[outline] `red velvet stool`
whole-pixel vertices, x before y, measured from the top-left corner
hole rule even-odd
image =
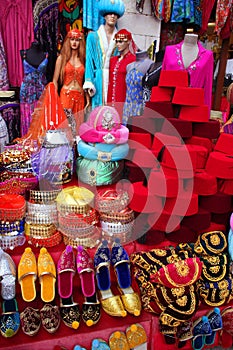
[[[186,120],[194,122],[208,122],[209,120],[210,113],[209,112],[209,107],[206,105],[203,105],[199,106],[181,106],[180,112],[179,115],[179,119],[184,120]]]
[[[170,102],[172,99],[174,91],[174,89],[168,87],[164,87],[154,86],[153,88],[152,86],[150,101],[153,102]]]
[[[156,102],[148,101],[145,106],[144,113],[144,114],[147,113],[148,110],[150,110],[154,111],[155,114],[156,112],[157,118],[162,116],[166,118],[173,118],[175,114],[175,112],[173,104],[170,102],[166,102],[160,103],[162,102]]]
[[[218,191],[217,186],[217,181],[216,177],[208,173],[204,170],[199,170],[194,173],[193,187],[193,192],[199,195],[206,195],[206,196],[215,194]]]
[[[163,202],[161,197],[156,196],[151,193],[149,188],[143,185],[143,182],[135,182],[128,187],[128,192],[131,199],[129,205],[129,207],[133,210],[137,212],[146,213],[151,213],[155,212],[160,213],[163,209]]]
[[[154,134],[154,136],[151,148],[152,149],[154,154],[158,155],[159,151],[161,151],[161,150],[163,146],[172,145],[179,145],[184,142],[182,140],[179,136],[168,135],[160,132],[158,132]]]
[[[214,120],[210,120],[207,122],[203,123],[193,122],[193,125],[192,132],[194,136],[205,137],[211,139],[217,139],[219,135],[220,131],[220,125],[219,121]]]
[[[151,228],[151,229],[156,230],[162,231],[167,233],[169,232],[178,231],[176,230],[180,229],[180,223],[182,218],[179,216],[173,215],[169,215],[171,214],[163,212],[158,216],[157,214],[157,216],[153,213],[149,214],[147,220],[148,218],[148,223]]]
[[[196,163],[194,167],[196,169],[204,169],[209,155],[208,149],[205,147],[200,145],[186,144],[186,147],[190,153],[190,155],[192,151],[196,153]]]
[[[172,215],[185,216],[189,216],[198,213],[199,208],[198,207],[198,195],[193,193],[194,194],[188,194],[179,196],[176,198],[166,198],[164,206],[164,210]]]
[[[150,170],[151,169],[143,169],[130,161],[126,161],[125,164],[125,165],[127,172],[127,179],[132,183],[140,181],[143,181],[148,174]]]
[[[218,213],[218,214],[230,212],[232,208],[232,196],[223,193],[217,192],[216,194],[208,196],[199,196],[199,203],[200,207],[209,211],[212,213]]]
[[[213,142],[209,138],[196,136],[191,136],[193,137],[184,140],[185,143],[188,144],[199,145],[204,147],[207,148],[208,152],[211,153],[209,152],[213,151],[214,146]]]
[[[217,181],[218,191],[229,195],[233,195],[233,179],[226,180],[224,179],[217,179]]]
[[[181,224],[183,226],[190,228],[191,230],[198,231],[205,229],[209,227],[211,222],[211,213],[207,210],[200,208],[199,208],[197,213],[193,215],[189,216],[186,216],[182,219]]]
[[[230,223],[230,219],[232,212],[231,210],[230,212],[222,213],[211,213],[211,222],[217,223],[218,224],[222,224],[226,225]]]
[[[172,242],[179,243],[195,243],[197,239],[197,232],[188,227],[181,225],[180,229],[176,231],[169,233],[166,234],[166,239]]]
[[[220,152],[216,152],[214,151],[209,154],[209,155],[208,159],[206,163],[206,172],[207,172],[218,178],[225,179],[233,179],[233,157]]]
[[[183,186],[183,179],[179,178],[177,176],[164,172],[162,166],[160,169],[151,171],[148,177],[148,186],[150,189],[151,193],[165,198],[168,197],[175,197],[177,196],[179,191],[184,191]]]
[[[196,169],[197,159],[197,153],[195,149],[188,145],[187,146],[183,144],[184,145],[169,145],[165,147],[162,156],[161,155],[162,160],[162,164],[169,168],[181,170],[186,170],[193,171]]]
[[[161,132],[170,135],[178,136],[182,138],[188,138],[192,136],[193,132],[192,125],[193,123],[189,121],[182,120],[175,118],[167,118],[162,127]]]
[[[145,148],[137,148],[139,149],[135,149],[132,159],[132,162],[138,166],[139,166],[142,168],[157,168],[159,165],[157,158],[152,151],[152,150]]]
[[[226,231],[226,224],[218,224],[220,223],[211,222],[209,227],[206,229],[198,231],[198,235],[199,235],[206,232],[219,231],[224,231],[222,232]]]
[[[176,86],[188,87],[189,84],[188,79],[189,81],[188,73],[187,71],[175,70],[161,70],[159,79],[158,86],[169,87],[178,87]]]
[[[155,132],[160,131],[163,124],[163,119],[164,119],[160,114],[156,115],[156,112],[153,113],[154,115],[153,114],[152,116],[152,111],[145,111],[143,116],[131,116],[128,120],[128,121],[127,125],[132,132],[146,133],[144,132],[150,133],[153,135]],[[150,116],[148,116],[148,113],[150,113]]]
[[[172,101],[173,104],[176,104],[188,106],[199,106],[204,105],[204,89],[202,88],[185,87],[177,86],[174,93]]]
[[[215,151],[221,152],[226,154],[231,155],[233,156],[233,135],[231,134],[224,133],[220,133],[220,134],[215,145],[214,150]]]
[[[150,149],[152,145],[152,137],[150,133],[149,132],[143,133],[139,133],[129,132],[129,136],[128,141],[130,148],[140,148],[141,145],[145,147]]]
[[[188,179],[192,180],[194,176],[194,172],[192,168],[182,169],[171,168],[166,166],[167,165],[162,162],[161,161],[161,166],[163,170],[164,173],[168,176],[172,176],[177,177],[180,179]],[[191,188],[186,189],[189,191],[190,189]]]

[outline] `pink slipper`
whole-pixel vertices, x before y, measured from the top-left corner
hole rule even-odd
[[[75,272],[75,257],[72,246],[68,245],[64,251],[62,253],[59,259],[57,264],[58,280],[58,291],[61,298],[68,298],[72,295],[73,291],[73,279]]]
[[[94,268],[93,260],[91,258],[88,253],[82,246],[78,246],[77,251],[77,270],[79,274],[81,282],[81,286],[83,294],[86,297],[92,297],[95,292]]]

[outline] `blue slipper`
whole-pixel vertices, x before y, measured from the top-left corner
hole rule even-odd
[[[112,245],[111,263],[114,267],[115,272],[117,279],[119,289],[121,293],[121,298],[123,302],[124,306],[127,311],[135,316],[139,316],[141,312],[141,301],[139,295],[135,292],[131,286],[131,281],[130,260],[128,254],[121,244],[120,245],[120,241],[117,237]]]
[[[207,315],[212,331],[211,335],[207,335],[205,338],[205,343],[206,345],[210,345],[214,344],[215,340],[216,333],[217,331],[222,329],[223,326],[221,313],[219,308],[217,307],[214,308],[214,309],[210,311]]]
[[[110,348],[106,341],[105,341],[102,339],[95,339],[92,341],[92,345],[91,350],[110,350]]]
[[[16,299],[12,299],[10,300],[4,300],[2,304],[3,313],[0,317],[0,330],[2,335],[7,338],[14,336],[18,331],[20,327],[20,314],[18,310],[18,305]]]
[[[212,330],[207,316],[202,316],[202,317],[195,321],[193,325],[193,333],[192,346],[194,350],[200,350],[204,347],[205,343],[205,336],[208,336],[212,334]]]

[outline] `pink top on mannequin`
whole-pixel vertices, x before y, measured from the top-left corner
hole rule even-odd
[[[197,40],[198,36],[194,34],[186,34],[184,40],[177,44],[173,45],[168,45],[165,50],[165,53],[162,65],[162,70],[187,70],[189,74],[190,83],[190,87],[204,88],[205,104],[209,106],[209,110],[211,109],[212,101],[212,93],[213,75],[214,61],[213,52],[204,48],[202,44]]]

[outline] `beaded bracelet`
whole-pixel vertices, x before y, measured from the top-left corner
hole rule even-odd
[[[63,234],[72,239],[79,238],[86,238],[91,237],[94,233],[96,229],[96,226],[89,225],[85,227],[81,228],[76,228],[66,227],[68,226],[63,227],[62,225],[59,225],[59,229]]]
[[[27,212],[30,213],[40,213],[44,214],[51,215],[55,213],[57,213],[57,207],[56,203],[44,204],[32,203],[28,201],[27,204]]]
[[[57,209],[59,213],[66,215],[69,213],[85,214],[91,209],[91,206],[87,204],[81,205],[68,205],[57,203]]]
[[[43,191],[34,190],[30,190],[29,201],[32,203],[42,204],[46,204],[53,203],[61,190]]]
[[[44,225],[33,224],[25,223],[25,235],[28,236],[37,237],[35,236],[46,237],[51,237],[57,230],[56,226],[54,224]]]
[[[116,233],[128,232],[132,230],[134,223],[134,221],[131,222],[126,224],[121,224],[120,222],[114,223],[107,222],[101,221],[100,220],[102,230],[109,233],[111,235],[115,234]]]
[[[5,221],[1,221],[0,224],[0,235],[12,235],[12,232],[16,231],[22,233],[24,230],[24,219],[20,220],[14,221],[13,222]]]
[[[19,234],[12,236],[0,236],[0,245],[3,250],[9,249],[12,250],[16,247],[18,246],[22,246],[25,242],[26,238],[25,239],[24,233],[19,233]]]
[[[82,215],[82,214],[73,213],[69,213],[65,215],[61,213],[58,214],[58,217],[59,225],[62,225],[63,227],[72,228],[86,227],[87,226],[94,225],[99,222],[98,216],[96,210],[91,208],[88,212]]]
[[[90,237],[86,238],[71,238],[65,235],[63,236],[63,240],[65,245],[70,245],[76,248],[81,245],[86,248],[92,248],[99,244],[101,240],[101,233],[97,228],[95,234]]]
[[[62,234],[58,231],[50,237],[45,238],[41,238],[35,237],[26,236],[26,241],[27,239],[28,244],[32,245],[36,247],[46,247],[46,248],[55,246],[62,242]]]
[[[53,224],[58,225],[58,214],[57,212],[43,213],[31,212],[33,213],[26,213],[25,220],[27,223],[32,224]]]
[[[129,199],[128,193],[126,191],[120,190],[118,191],[111,189],[107,190],[99,190],[96,196],[96,205],[98,210],[103,213],[113,211],[113,212],[117,212],[122,210],[125,209],[128,203]]]
[[[114,223],[115,222],[119,222],[123,224],[126,224],[134,220],[134,214],[133,210],[130,210],[128,209],[120,212],[104,213],[100,213],[100,220],[103,221]]]

